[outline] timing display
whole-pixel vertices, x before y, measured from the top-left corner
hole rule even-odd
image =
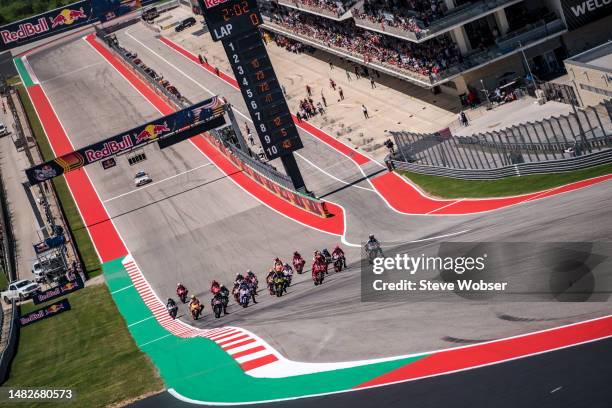
[[[266,156],[270,160],[287,155],[303,146],[282,92],[281,87],[273,69],[265,47],[262,42],[259,32],[254,32],[232,39],[223,39],[222,43],[229,58],[231,66],[245,101]]]
[[[229,1],[217,0],[199,0],[200,7],[203,11],[206,23],[214,41],[218,41],[235,37],[246,32],[251,32],[262,24],[262,18],[258,8],[256,0],[233,0]]]

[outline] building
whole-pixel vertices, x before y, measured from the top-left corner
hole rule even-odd
[[[575,89],[579,103],[583,106],[593,106],[607,100],[612,99],[612,41],[606,43],[572,57],[564,61],[569,80]]]
[[[525,60],[536,77],[542,79],[553,77],[563,71],[565,59],[610,39],[612,19],[612,0],[546,0],[540,1],[514,0],[366,0],[362,1],[298,0],[266,0],[260,2],[266,21],[264,29],[339,56],[355,63],[439,92],[462,96],[472,90],[477,92],[484,87],[493,89],[528,73]],[[391,57],[384,61],[345,47],[333,39],[319,35],[327,29],[365,38],[366,42],[389,43]],[[411,54],[427,54],[427,50],[447,50],[452,50],[438,56],[436,64],[428,63],[427,68],[411,66]],[[315,25],[314,36],[302,28],[309,24]]]

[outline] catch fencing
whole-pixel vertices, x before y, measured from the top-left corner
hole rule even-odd
[[[4,326],[3,320],[5,317],[1,310],[0,313],[1,316],[0,321],[0,336],[7,336],[0,338],[0,364],[0,384],[3,384],[8,378],[10,365],[16,353],[19,329],[19,324],[17,320],[20,312],[20,307],[13,298],[11,305],[11,312],[7,315],[10,320],[9,324],[8,333],[1,332]]]
[[[536,122],[527,122],[500,130],[476,134],[471,136],[455,136],[448,130],[430,134],[419,134],[407,131],[391,132],[398,150],[392,159],[416,165],[453,169],[474,170],[484,170],[499,169],[517,164],[555,161],[588,155],[610,149],[612,145],[612,105],[609,100],[599,105],[578,110],[574,113],[546,119]]]

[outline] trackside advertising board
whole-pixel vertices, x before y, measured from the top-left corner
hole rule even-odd
[[[19,322],[21,327],[26,326],[56,315],[63,312],[67,311],[71,309],[68,299],[64,299],[50,305],[36,310],[32,312],[28,313],[24,315],[19,318]]]
[[[92,163],[107,159],[118,154],[123,153],[142,146],[154,141],[158,141],[182,131],[188,131],[192,126],[204,123],[223,114],[225,109],[223,104],[216,96],[190,107],[106,139],[82,148],[26,170],[26,174],[31,185],[56,177],[64,173],[75,170]]]
[[[569,30],[573,30],[612,14],[612,0],[563,0],[561,1],[566,22]]]
[[[79,275],[76,275],[76,278],[64,284],[42,292],[37,293],[32,297],[34,304],[40,304],[67,294],[83,288],[84,284],[81,279]]]
[[[31,17],[5,25],[0,27],[0,51],[12,48],[33,42],[72,29],[95,22],[97,19],[92,10],[92,6],[90,0],[84,0]]]
[[[159,0],[92,0],[94,12],[99,18],[101,22],[105,22],[129,13],[149,4],[155,3]]]

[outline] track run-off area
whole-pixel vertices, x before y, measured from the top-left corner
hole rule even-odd
[[[64,175],[102,261],[108,286],[138,346],[153,359],[169,389],[178,397],[191,402],[231,403],[286,399],[378,386],[484,366],[612,336],[611,303],[537,304],[506,304],[491,306],[459,302],[451,306],[439,303],[372,305],[359,302],[359,272],[354,269],[331,277],[323,287],[314,289],[307,276],[298,277],[289,295],[278,301],[262,295],[260,305],[232,312],[216,322],[209,317],[196,322],[169,319],[163,308],[164,298],[172,296],[178,280],[204,300],[212,278],[228,283],[236,273],[251,268],[261,277],[276,255],[287,260],[296,248],[307,258],[313,250],[344,242],[349,260],[360,257],[360,241],[372,231],[384,242],[426,244],[446,239],[474,241],[522,239],[527,234],[535,241],[555,236],[564,241],[609,240],[612,221],[605,218],[610,175],[524,196],[490,200],[438,200],[427,197],[408,181],[307,123],[300,123],[304,146],[300,160],[307,185],[328,202],[333,217],[324,220],[299,211],[251,182],[200,136],[163,151],[147,151],[148,160],[142,165],[158,184],[134,191],[133,170],[125,162],[106,172],[95,166]],[[172,111],[171,107],[90,35],[14,60],[56,156]],[[119,41],[177,86],[190,100],[197,101],[215,94],[226,97],[240,112],[247,112],[231,76],[215,76],[211,67],[199,65],[195,56],[168,39],[157,37],[138,24],[118,33]],[[442,339],[448,336],[474,340],[475,344],[459,347]],[[499,320],[500,314],[533,317],[521,323]],[[231,392],[239,387],[249,389],[250,393]]]

